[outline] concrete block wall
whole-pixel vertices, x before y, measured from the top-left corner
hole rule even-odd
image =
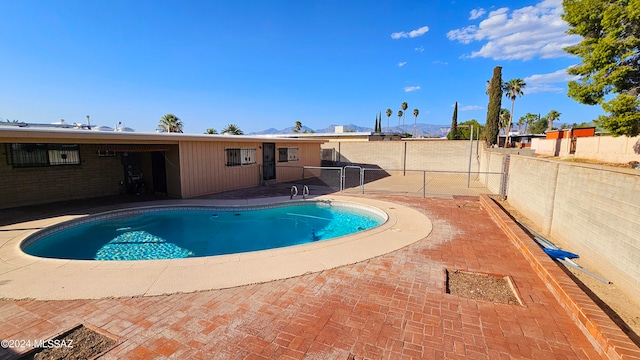
[[[484,150],[486,151],[480,151],[480,171],[484,173],[480,175],[480,179],[487,189],[493,193],[499,194],[502,184],[502,176],[494,174],[485,174],[488,173],[502,173],[505,159],[505,154]]]
[[[441,140],[412,140],[392,142],[377,141],[365,142],[329,142],[322,145],[322,149],[333,149],[337,152],[336,161],[341,162],[347,162],[361,164],[374,164],[384,169],[403,170],[401,169],[412,170],[451,171],[467,172],[469,167],[469,152],[472,151],[472,171],[479,171],[479,165],[477,161],[477,147],[474,141],[472,150],[468,140],[453,141]]]
[[[511,156],[509,168],[508,189],[507,193],[509,202],[527,217],[539,225],[543,234],[549,234],[551,228],[555,195],[559,164],[540,159],[518,156]]]
[[[0,144],[0,150],[2,161],[0,161],[0,208],[6,208],[75,199],[105,196],[119,194],[121,190],[119,182],[125,178],[119,156],[113,157],[99,157],[96,152],[88,145],[80,145],[80,153],[81,165],[68,165],[26,168],[13,168],[6,160],[6,149],[4,144]]]
[[[375,164],[384,169],[402,169],[403,164],[404,142],[385,142],[381,141],[371,142],[345,142],[342,141],[338,142],[329,142],[321,145],[321,149],[334,149],[335,153],[336,162],[343,163]]]
[[[519,156],[512,156],[509,172],[508,195],[508,202],[524,215],[538,225],[543,235],[548,237],[566,250],[578,253],[582,265],[595,270],[616,284],[621,289],[636,298],[640,297],[640,228],[640,173],[631,169],[617,169],[594,165],[593,166]]]
[[[599,270],[623,289],[634,289],[636,298],[640,298],[640,173],[636,175],[616,171],[602,170],[579,166],[563,165],[559,167],[556,191],[556,198],[554,203],[551,236],[583,256],[584,260]]]

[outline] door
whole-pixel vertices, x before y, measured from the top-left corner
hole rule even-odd
[[[157,193],[162,193],[166,194],[167,192],[166,167],[165,158],[163,153],[159,151],[151,152],[152,164],[152,171],[153,187],[153,191]]]
[[[276,168],[275,147],[275,143],[263,143],[263,180],[271,180],[276,178]]]

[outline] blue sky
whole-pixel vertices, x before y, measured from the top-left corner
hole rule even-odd
[[[495,65],[503,66],[503,80],[522,77],[527,83],[524,96],[516,100],[514,120],[528,112],[545,114],[554,109],[562,113],[560,122],[588,122],[602,113],[600,108],[580,104],[566,96],[568,76],[565,70],[581,60],[563,52],[562,47],[578,42],[581,38],[565,35],[566,25],[561,19],[561,0],[531,1],[381,1],[279,1],[128,1],[53,1],[9,0],[0,2],[0,80],[0,118],[45,124],[63,119],[69,122],[87,123],[85,116],[90,114],[92,124],[112,126],[119,121],[137,131],[153,132],[163,114],[174,113],[183,120],[185,133],[201,133],[212,127],[218,130],[233,122],[246,132],[291,126],[298,120],[312,129],[351,123],[372,127],[377,113],[392,108],[391,125],[398,122],[396,114],[404,100],[409,103],[409,114],[418,107],[420,123],[450,124],[454,102],[459,102],[459,122],[474,118],[484,124],[487,104],[486,86]],[[510,101],[503,97],[503,107],[510,108]]]

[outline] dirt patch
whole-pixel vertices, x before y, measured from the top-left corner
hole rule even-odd
[[[553,156],[548,156],[544,155],[536,154],[536,157],[545,158],[555,160],[559,160],[567,162],[583,163],[587,164],[602,165],[613,167],[624,168],[633,168],[633,166],[639,163],[635,161],[620,163],[614,163],[601,161],[593,159],[581,158],[576,158],[572,157],[568,158]]]
[[[496,302],[514,305],[520,305],[520,302],[514,292],[509,281],[506,277],[502,277],[485,274],[463,272],[458,270],[446,270],[447,278],[447,293],[467,298],[486,301]]]
[[[48,341],[44,347],[27,353],[19,359],[48,360],[73,360],[90,359],[111,348],[116,342],[115,340],[91,330],[81,325]]]
[[[592,277],[578,269],[571,267],[566,267],[559,263],[558,264],[576,283],[630,338],[635,343],[640,346],[640,308],[639,304],[628,296],[614,284],[607,284]],[[509,214],[527,227],[537,232],[541,232],[539,226],[523,215],[514,208],[506,201],[501,201],[494,198],[495,201],[503,207]],[[580,263],[580,259],[575,259],[575,263]],[[548,239],[553,242],[552,238]]]

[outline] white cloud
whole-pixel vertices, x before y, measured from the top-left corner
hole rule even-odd
[[[482,106],[474,105],[469,105],[460,107],[459,106],[459,110],[462,111],[466,111],[479,110],[484,108]]]
[[[431,62],[434,64],[447,65],[448,65],[448,62],[436,60],[436,61]]]
[[[398,67],[402,67],[408,63],[406,62],[399,62],[398,65]]]
[[[420,88],[420,86],[407,86],[403,88],[405,92],[410,92],[419,90]]]
[[[396,32],[391,34],[391,38],[393,39],[408,38],[413,38],[424,35],[425,33],[429,31],[429,27],[428,26],[424,26],[417,29],[413,30],[409,32]]]
[[[425,47],[422,46],[414,48],[415,51],[420,52],[424,52],[424,48]]]
[[[496,60],[527,60],[537,57],[544,59],[571,56],[563,51],[564,47],[575,44],[581,40],[580,36],[565,34],[568,26],[560,17],[563,11],[561,0],[546,0],[536,4],[511,11],[506,7],[489,12],[488,16],[477,25],[471,25],[449,31],[446,36],[452,41],[456,40],[464,44],[476,41],[485,43],[480,49],[466,56],[472,58],[478,57],[489,58]]]
[[[482,16],[486,13],[486,10],[482,8],[477,8],[479,9],[475,9],[471,10],[469,20],[473,20],[478,18]]]
[[[542,74],[536,74],[526,77],[523,79],[527,85],[523,91],[525,94],[529,94],[541,92],[564,92],[566,89],[566,83],[572,80],[576,80],[580,77],[567,74],[567,69],[562,69],[552,73]]]

